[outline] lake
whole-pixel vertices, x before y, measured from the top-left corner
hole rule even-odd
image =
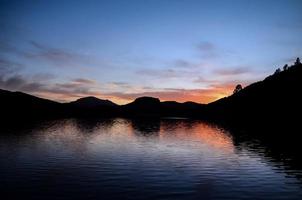
[[[155,120],[134,120],[117,118],[102,120],[85,120],[75,119],[53,120],[36,123],[10,126],[1,129],[0,140],[0,173],[1,199],[168,199],[284,199],[302,199],[302,191],[301,170],[293,168],[285,161],[275,158],[266,146],[256,139],[245,140],[237,139],[231,132],[216,125],[196,120],[180,119],[175,118]]]

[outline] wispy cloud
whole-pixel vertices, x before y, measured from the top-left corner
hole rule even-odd
[[[197,46],[197,50],[198,49],[201,55],[202,59],[210,59],[219,57],[221,55],[221,51],[219,49],[214,43],[207,41],[202,41],[204,42],[200,42]]]
[[[49,73],[39,73],[32,75],[32,79],[39,82],[43,81],[47,81],[55,79],[57,77],[53,74]]]
[[[4,57],[0,56],[0,76],[4,74],[14,73],[15,72],[20,70],[23,66],[22,64],[12,61]]]
[[[175,60],[172,64],[171,67],[177,68],[192,69],[203,67],[205,66],[204,63],[200,62],[196,63],[196,62],[189,61],[184,59],[179,59]]]
[[[202,41],[204,42],[199,42],[201,43],[197,46],[200,51],[205,51],[203,52],[212,51],[216,49],[216,46],[212,43],[208,41]]]
[[[165,80],[173,78],[182,78],[191,77],[195,74],[196,76],[196,70],[182,69],[173,69],[169,68],[171,69],[147,69],[139,70],[136,72],[138,75],[145,76],[162,79],[166,79]]]
[[[104,85],[106,87],[108,87],[103,89],[119,89],[123,90],[127,89],[127,90],[135,88],[132,85],[127,82],[120,82],[116,81],[118,82],[110,82]]]
[[[167,77],[165,78],[179,77],[181,74],[180,75],[179,71],[172,69],[141,69],[143,70],[138,70],[136,73],[139,75],[149,76],[156,77]]]
[[[19,50],[11,45],[6,41],[2,40],[0,40],[0,53],[12,53],[19,54],[20,52]]]
[[[19,75],[13,75],[11,76],[0,76],[0,88],[13,91],[20,91],[25,92],[36,95],[42,97],[60,101],[67,101],[72,100],[76,98],[87,96],[98,96],[102,94],[94,87],[90,86],[95,83],[91,80],[85,79],[81,79],[81,78],[67,82],[63,83],[53,83],[36,79],[36,76],[31,77],[27,77]]]
[[[220,81],[216,79],[212,79],[206,78],[202,76],[200,76],[192,81],[195,83],[199,83],[214,84],[218,84]]]
[[[113,84],[117,86],[127,86],[130,84],[126,82],[111,82],[111,84]]]
[[[213,72],[217,75],[226,76],[234,76],[239,75],[246,74],[251,72],[251,69],[247,67],[236,67],[234,68],[230,68],[218,69]]]
[[[88,79],[81,78],[77,78],[72,80],[74,83],[83,84],[91,85],[96,84],[96,81]]]
[[[31,81],[27,79],[20,75],[14,75],[6,78],[4,77],[0,77],[0,87],[4,89],[10,90],[14,90],[28,92],[33,92],[38,91],[44,87],[44,85],[40,83]]]
[[[56,48],[43,44],[34,41],[30,41],[30,43],[33,48],[33,50],[28,52],[23,53],[26,58],[40,60],[48,62],[56,66],[63,67],[73,67],[83,65],[91,64],[92,62],[91,58],[89,56],[61,48]]]

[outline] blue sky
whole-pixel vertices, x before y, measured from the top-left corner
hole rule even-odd
[[[61,101],[69,101],[85,96],[96,96],[102,98],[109,98],[118,103],[126,103],[139,96],[148,95],[159,97],[163,100],[194,101],[206,103],[230,94],[237,83],[247,84],[262,79],[284,64],[293,62],[295,58],[302,55],[302,2],[290,0],[278,1],[274,0],[256,1],[240,0],[212,1],[170,0],[82,1],[0,1],[0,87],[4,89],[19,90],[43,97]]]

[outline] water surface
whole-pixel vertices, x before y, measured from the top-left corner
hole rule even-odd
[[[290,168],[283,162],[277,162],[265,152],[268,151],[256,140],[235,144],[233,134],[218,126],[200,121],[181,119],[144,120],[131,120],[118,118],[107,120],[84,120],[72,119],[47,121],[21,127],[12,127],[1,129],[0,140],[0,176],[1,196],[5,199],[23,198],[28,199],[301,199],[302,195],[301,181],[297,177],[302,172]]]

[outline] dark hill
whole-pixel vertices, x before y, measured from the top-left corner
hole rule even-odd
[[[279,128],[280,127],[286,127],[290,128],[290,126],[300,124],[298,123],[301,113],[301,104],[302,100],[301,96],[302,74],[302,65],[299,63],[290,67],[283,71],[279,71],[263,80],[250,85],[238,92],[230,96],[211,103],[207,105],[204,111],[203,116],[209,119],[227,123],[233,125],[252,126],[265,127],[263,126]]]
[[[121,106],[121,111],[122,115],[127,116],[149,116],[151,117],[160,116],[160,101],[158,98],[148,97],[139,97],[132,102],[128,104]]]
[[[102,106],[116,106],[118,105],[109,100],[103,100],[95,97],[89,96],[91,97],[87,97],[81,98],[75,101],[68,103],[71,105],[76,106],[82,108],[94,108]]]
[[[203,109],[205,105],[193,102],[189,102],[181,103],[174,101],[164,101],[166,102],[161,102],[161,114],[162,116],[173,117],[198,117],[201,115],[202,109]]]
[[[66,108],[67,106],[70,114],[70,115],[78,117],[109,117],[118,115],[118,111],[119,111],[118,105],[108,100],[105,100],[99,99],[95,97],[84,97],[72,102],[66,104]]]
[[[135,99],[134,102],[132,102],[126,105],[128,106],[132,106],[147,107],[152,107],[159,106],[160,102],[161,101],[157,98],[144,96],[145,97],[140,97]]]
[[[132,102],[128,104],[121,107],[121,111],[124,116],[141,117],[154,117],[158,116],[171,117],[196,117],[200,115],[201,110],[204,106],[204,105],[192,102],[179,103],[179,102],[174,101],[170,101],[160,102],[159,98],[147,97],[139,97]]]
[[[0,117],[2,119],[15,119],[19,118],[22,119],[26,119],[34,117],[50,117],[61,116],[66,112],[63,105],[60,103],[26,94],[21,92],[12,92],[0,89],[0,108],[1,112]]]

